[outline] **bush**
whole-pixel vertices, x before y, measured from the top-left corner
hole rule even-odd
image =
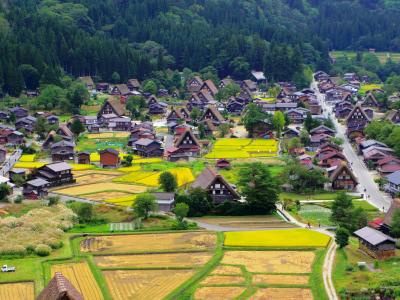
[[[350,264],[346,266],[345,270],[348,272],[353,272],[354,270],[354,269],[353,265]]]
[[[179,222],[180,221],[174,222],[174,223],[171,228],[174,230],[186,230],[190,227],[189,226],[188,222],[184,220],[185,221]]]
[[[14,203],[18,204],[22,203],[22,202],[24,199],[25,198],[21,195],[19,195],[14,199]]]
[[[20,256],[22,257],[26,255],[27,253],[27,251],[23,246],[19,245],[11,245],[13,246],[3,247],[0,251],[0,255],[5,255]]]
[[[35,249],[35,253],[39,256],[46,256],[50,255],[50,254],[52,250],[50,246],[43,244],[39,244]]]
[[[48,239],[50,240],[46,241],[46,244],[52,248],[53,249],[58,249],[62,247],[63,246],[63,242],[61,240],[53,239]]]

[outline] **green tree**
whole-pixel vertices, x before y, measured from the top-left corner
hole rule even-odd
[[[72,124],[71,127],[71,131],[76,135],[74,136],[79,137],[80,134],[85,131],[85,127],[79,119],[75,119]]]
[[[343,193],[339,193],[335,200],[333,201],[331,209],[332,210],[331,219],[332,221],[340,226],[345,228],[349,230],[352,226],[351,225],[351,219],[354,206],[353,205],[352,198],[348,195],[347,194],[342,192]]]
[[[79,82],[75,82],[68,88],[67,93],[67,98],[69,101],[71,105],[71,112],[74,113],[79,113],[79,110],[82,104],[88,101],[90,97],[89,93],[87,89],[83,84]]]
[[[281,133],[285,125],[285,119],[284,114],[280,111],[276,111],[274,114],[273,119],[273,123],[274,129],[275,129],[277,133],[277,134],[278,139],[281,135]]]
[[[111,77],[112,83],[117,84],[121,82],[121,78],[118,72],[113,72]]]
[[[239,172],[239,178],[238,185],[240,188],[242,194],[245,198],[251,210],[255,212],[269,214],[275,211],[275,205],[279,198],[279,186],[266,165],[258,162],[249,164],[245,167],[241,168]]]
[[[304,122],[304,128],[309,132],[313,129],[317,127],[321,124],[321,122],[315,119],[313,119],[311,113],[307,113],[307,116]]]
[[[166,171],[162,173],[161,174],[159,178],[159,184],[160,184],[162,189],[166,192],[174,192],[177,188],[177,182],[176,177],[170,172]]]
[[[89,203],[79,203],[75,212],[78,216],[79,222],[82,223],[90,223],[94,220],[95,216],[93,205]]]
[[[31,65],[27,64],[24,64],[19,67],[21,73],[24,80],[25,86],[28,90],[34,90],[38,88],[39,86],[40,75],[37,69],[35,68]]]
[[[394,238],[399,238],[400,236],[400,209],[396,209],[393,214],[392,219],[392,221],[390,225],[390,232],[391,236],[396,237]]]
[[[122,165],[126,167],[128,167],[132,166],[133,156],[129,154],[130,155],[125,156],[122,162]]]
[[[158,91],[156,83],[152,80],[147,80],[149,81],[146,81],[143,87],[143,91],[147,93],[150,93],[154,95],[157,94],[157,89]]]
[[[194,122],[198,121],[198,120],[201,116],[201,111],[196,107],[194,107],[190,113],[190,117]]]
[[[254,131],[259,124],[264,121],[268,118],[267,116],[258,105],[252,103],[247,106],[247,108],[245,114],[243,118],[243,122],[246,129],[249,134],[250,137],[253,137]]]
[[[158,204],[156,201],[156,197],[151,194],[145,193],[137,196],[134,203],[133,204],[133,209],[136,216],[142,218],[147,219],[152,211],[154,211],[158,210]]]
[[[172,210],[176,217],[179,222],[182,222],[184,218],[188,215],[189,210],[189,206],[185,203],[178,203],[174,208],[173,210]]]
[[[47,198],[48,202],[48,206],[52,206],[57,205],[60,201],[60,197],[56,196],[52,196]]]
[[[36,122],[35,125],[35,130],[37,134],[38,134],[40,139],[44,139],[45,138],[47,133],[48,125],[45,118],[41,117],[38,117]]]
[[[230,131],[230,125],[227,123],[222,123],[224,124],[220,124],[218,127],[219,134],[221,138],[224,138]]]
[[[343,227],[339,227],[336,231],[335,238],[336,243],[338,244],[340,248],[342,248],[348,245],[350,233],[349,233],[348,229],[347,229]]]
[[[1,183],[3,184],[0,184],[0,202],[4,202],[8,200],[8,196],[10,195],[12,191],[10,187],[5,183]]]
[[[212,210],[213,206],[212,200],[209,194],[204,190],[200,188],[195,188],[190,190],[188,195],[177,195],[176,199],[176,203],[186,203],[189,207],[188,216],[195,217],[199,217],[208,214]]]

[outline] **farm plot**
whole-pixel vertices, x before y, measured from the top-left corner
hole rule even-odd
[[[244,216],[238,216],[230,217],[232,216],[222,217],[214,217],[212,216],[208,217],[192,218],[192,220],[198,221],[204,223],[225,227],[229,227],[260,228],[289,228],[294,227],[292,223],[286,222],[282,219],[278,217],[274,216],[266,215],[268,216],[250,216],[252,217]]]
[[[4,299],[4,300],[8,299],[17,300],[33,300],[35,299],[34,290],[34,283],[32,282],[20,282],[18,283],[10,283],[0,284],[0,299]]]
[[[105,181],[111,181],[114,177],[115,179],[116,175],[112,175],[104,173],[93,173],[95,174],[90,174],[77,177],[76,178],[76,183],[79,184],[88,184]]]
[[[296,275],[278,275],[257,274],[253,275],[253,283],[258,284],[266,284],[277,285],[281,284],[294,285],[307,285],[308,283],[309,278],[308,276]]]
[[[95,256],[94,260],[97,266],[101,268],[115,268],[119,267],[124,268],[128,267],[143,268],[161,268],[172,267],[189,268],[203,266],[212,256],[212,254],[208,252],[198,252],[194,253],[175,253],[153,254],[124,255]]]
[[[241,275],[242,273],[241,267],[235,266],[220,265],[216,267],[211,274],[214,275]]]
[[[110,291],[113,300],[123,300],[136,299],[147,300],[162,299],[187,280],[196,272],[192,270],[119,270],[115,271],[102,271]]]
[[[81,242],[81,252],[110,253],[143,252],[151,250],[152,251],[195,250],[208,250],[216,245],[216,238],[215,234],[196,232],[190,232],[188,233],[177,233],[155,234],[120,235],[91,237],[86,239]]]
[[[246,282],[245,281],[244,277],[238,276],[220,275],[216,275],[214,276],[209,276],[204,279],[201,283],[203,285],[222,285],[233,284],[231,285],[238,284],[243,284]]]
[[[258,273],[311,273],[312,269],[312,266],[315,256],[314,252],[308,251],[226,251],[222,260],[223,264],[237,264],[245,266],[249,272]]]
[[[72,196],[77,196],[86,194],[90,193],[103,192],[112,191],[136,193],[142,193],[146,191],[146,187],[134,185],[126,184],[121,184],[109,182],[104,182],[102,183],[97,183],[85,185],[75,186],[54,190],[55,194],[56,193],[64,194]]]
[[[235,299],[244,292],[246,288],[244,287],[238,287],[232,286],[234,287],[201,287],[197,289],[194,295],[194,299],[197,300],[228,300]]]
[[[259,157],[263,157],[276,156],[278,151],[278,142],[275,140],[270,140],[260,139],[256,140],[250,139],[218,139],[215,144],[212,151],[204,157],[211,159],[228,158],[242,158]]]
[[[326,247],[330,240],[330,237],[324,234],[306,229],[289,229],[285,230],[252,231],[230,232],[225,233],[225,246],[242,246],[265,247],[301,247],[305,248],[320,247]]]
[[[34,162],[36,158],[36,154],[24,154],[19,158],[19,162]]]
[[[253,300],[276,299],[285,300],[313,300],[313,296],[312,295],[311,290],[307,289],[297,288],[267,288],[265,289],[259,289],[253,296],[248,299]]]
[[[71,283],[82,295],[86,300],[102,300],[103,296],[91,271],[89,267],[86,262],[82,262],[78,263],[69,263],[53,265],[51,267],[51,274],[53,278],[55,272],[59,272],[63,274]]]
[[[125,192],[115,191],[112,191],[108,192],[103,192],[91,194],[82,195],[86,198],[90,200],[99,201],[103,201],[110,202],[107,200],[111,199],[127,197],[131,197],[128,199],[131,199],[133,195],[130,194]]]

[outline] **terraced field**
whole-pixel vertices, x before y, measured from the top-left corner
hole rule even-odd
[[[187,280],[194,274],[194,270],[118,270],[114,271],[102,271],[113,299],[116,300],[128,300],[132,299],[149,300],[162,299]]]
[[[53,192],[73,196],[85,195],[83,194],[91,193],[111,191],[117,191],[135,193],[142,193],[146,191],[146,187],[128,184],[123,184],[108,182],[104,182],[100,183],[95,183],[86,185],[74,186],[58,189]]]
[[[78,263],[70,263],[51,265],[51,274],[53,278],[55,272],[61,272],[83,296],[85,300],[100,300],[104,299],[101,291],[89,267],[86,262],[82,262]]]
[[[310,289],[296,288],[266,288],[264,289],[259,289],[253,296],[248,299],[253,300],[261,300],[269,299],[292,300],[314,300]]]
[[[194,299],[197,300],[228,300],[235,299],[241,294],[245,291],[246,287],[227,286],[225,287],[202,287],[197,289],[194,295]]]
[[[34,283],[32,282],[21,282],[17,283],[6,283],[0,284],[0,299],[3,300],[33,300],[35,299],[34,288]]]

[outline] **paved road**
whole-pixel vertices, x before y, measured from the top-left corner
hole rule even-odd
[[[351,167],[359,182],[358,189],[360,193],[364,193],[369,196],[366,200],[374,206],[383,211],[387,211],[391,203],[391,198],[387,195],[379,190],[378,185],[374,182],[372,174],[368,170],[360,156],[358,156],[346,136],[346,127],[340,124],[337,119],[336,119],[332,110],[332,106],[325,101],[325,96],[318,91],[317,84],[315,81],[311,84],[311,88],[314,89],[326,116],[330,115],[336,127],[337,133],[337,137],[344,139],[343,152],[347,159],[352,164]],[[363,192],[365,188],[367,192]]]
[[[5,176],[13,167],[16,162],[18,161],[22,154],[22,150],[21,149],[17,149],[6,159],[0,167],[0,174],[1,176]]]

